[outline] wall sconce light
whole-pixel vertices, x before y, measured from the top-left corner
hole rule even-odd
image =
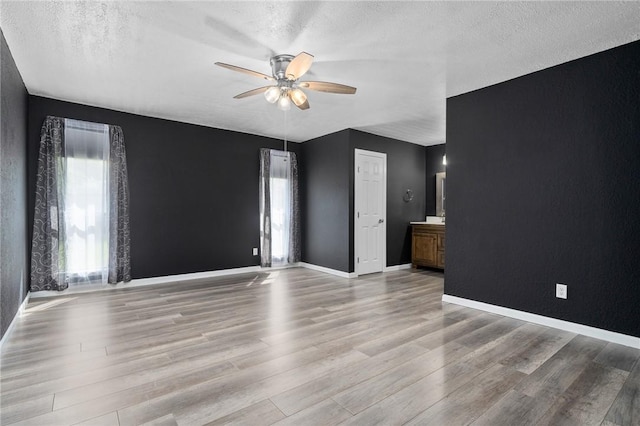
[[[446,154],[444,154],[442,160],[442,164],[446,166],[447,165]]]

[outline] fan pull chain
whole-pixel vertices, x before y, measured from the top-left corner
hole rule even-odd
[[[287,112],[285,109],[284,114],[284,151],[287,152]]]

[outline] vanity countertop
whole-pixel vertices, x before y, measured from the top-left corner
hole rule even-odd
[[[442,217],[434,216],[427,216],[425,221],[418,221],[410,222],[411,225],[445,225],[445,222],[444,222]]]

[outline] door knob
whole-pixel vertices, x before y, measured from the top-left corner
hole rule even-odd
[[[384,222],[384,219],[379,219],[378,223],[380,224]]]

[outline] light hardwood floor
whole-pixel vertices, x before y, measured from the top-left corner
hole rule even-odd
[[[60,425],[199,425],[203,424],[294,425],[356,424],[409,425],[640,425],[640,350],[442,302],[443,275],[433,271],[409,270],[345,279],[298,268],[267,273],[249,274],[191,282],[32,299],[1,354],[1,424]]]

